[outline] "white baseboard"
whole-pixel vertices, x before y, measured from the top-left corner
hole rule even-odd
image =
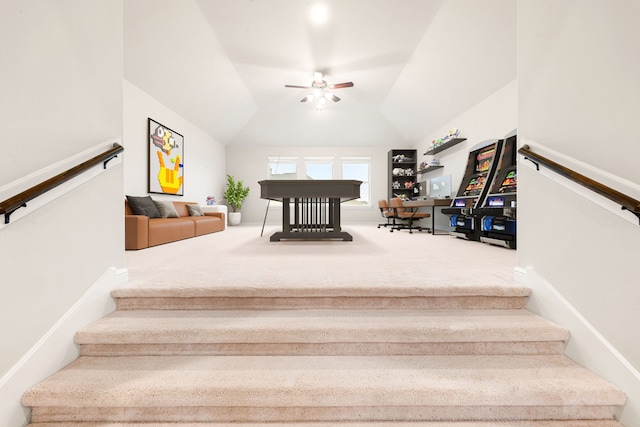
[[[548,282],[533,268],[515,267],[514,272],[514,278],[516,282],[531,288],[532,294],[527,305],[530,311],[567,328],[571,334],[571,338],[567,346],[565,354],[573,360],[621,389],[627,397],[627,403],[619,415],[619,421],[626,426],[640,426],[640,373],[602,335]]]
[[[110,294],[112,290],[128,281],[128,271],[124,269],[109,268],[103,275],[51,328],[0,380],[0,425],[11,427],[21,427],[27,425],[29,420],[29,413],[27,409],[23,408],[20,402],[22,396],[26,390],[66,366],[78,357],[79,351],[73,340],[75,333],[84,326],[114,311],[115,303]]]

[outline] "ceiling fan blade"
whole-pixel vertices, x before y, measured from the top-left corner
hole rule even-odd
[[[285,87],[290,88],[295,88],[308,89],[312,89],[311,87],[307,86],[290,85],[285,85]]]
[[[351,82],[344,82],[346,83],[342,83],[334,84],[327,87],[330,89],[335,89],[353,87],[355,83]]]
[[[309,96],[306,96],[299,101],[301,102],[307,102],[309,100]]]
[[[331,94],[331,99],[335,102],[337,102],[341,100],[342,99],[338,97],[334,94]]]

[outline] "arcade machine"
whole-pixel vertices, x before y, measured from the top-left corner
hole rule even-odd
[[[469,240],[480,240],[481,227],[480,218],[472,214],[472,210],[482,206],[489,189],[489,185],[493,180],[496,171],[497,161],[493,161],[499,158],[502,150],[503,140],[490,140],[479,144],[471,149],[463,178],[459,189],[449,208],[442,209],[443,213],[450,216],[450,226],[454,228],[449,235]]]
[[[471,213],[480,219],[481,228],[480,241],[491,244],[503,246],[514,249],[516,248],[516,200],[517,178],[517,137],[515,133],[504,139],[502,151],[499,159],[497,170],[482,207],[473,209]]]

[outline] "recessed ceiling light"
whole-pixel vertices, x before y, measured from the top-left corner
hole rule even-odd
[[[313,22],[317,24],[321,24],[325,22],[328,16],[328,10],[326,6],[323,4],[319,3],[312,7],[311,12],[311,19]]]

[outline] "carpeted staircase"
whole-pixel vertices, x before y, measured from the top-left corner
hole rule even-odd
[[[114,291],[119,310],[78,332],[76,338],[82,357],[27,392],[23,398],[24,406],[32,408],[32,427],[79,426],[254,427],[260,425],[322,427],[329,426],[368,427],[374,426],[453,427],[621,427],[613,418],[625,401],[624,393],[563,356],[568,331],[528,312],[524,307],[530,290],[519,287],[446,287],[394,286],[317,288],[312,286],[254,287],[151,286],[140,283]]]

